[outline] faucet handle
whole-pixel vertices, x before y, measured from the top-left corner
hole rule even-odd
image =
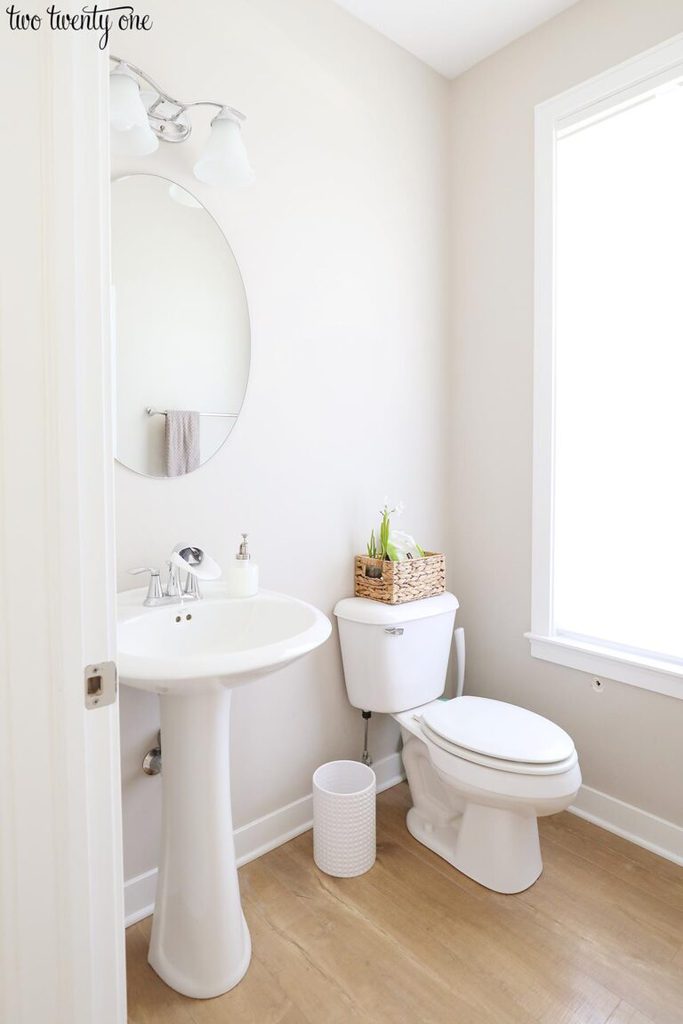
[[[146,601],[163,597],[160,576],[160,572],[158,569],[149,567],[139,567],[128,570],[129,574],[136,575],[148,572],[150,573],[150,577],[148,591]]]
[[[172,597],[176,597],[180,596],[180,587],[177,570],[175,564],[170,560],[166,563],[168,572],[165,596]]]
[[[198,579],[195,575],[188,571],[186,577],[185,585],[183,591],[183,596],[188,599],[192,599],[197,600],[201,599],[201,592]]]

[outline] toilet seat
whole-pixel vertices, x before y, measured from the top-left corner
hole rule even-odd
[[[561,774],[571,769],[578,761],[578,756],[576,752],[561,761],[547,764],[541,764],[529,762],[515,762],[508,759],[497,758],[486,756],[448,742],[431,730],[421,721],[420,727],[423,737],[441,749],[454,756],[470,763],[494,769],[503,773],[537,776],[554,775]]]
[[[467,761],[504,772],[528,775],[546,775],[559,774],[570,770],[578,761],[573,742],[567,733],[554,723],[526,709],[500,701],[470,696],[465,696],[446,701],[433,702],[415,716],[426,739],[452,755]]]

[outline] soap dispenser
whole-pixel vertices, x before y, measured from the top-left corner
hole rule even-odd
[[[247,534],[243,533],[238,552],[229,563],[224,575],[230,597],[250,597],[256,595],[258,591],[258,566],[252,561],[248,549]]]

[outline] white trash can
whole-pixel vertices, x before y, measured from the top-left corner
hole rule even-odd
[[[323,764],[313,774],[314,859],[317,866],[326,873],[338,877],[355,877],[367,871],[374,865],[376,854],[376,779],[374,771],[368,766],[356,761],[342,760]]]

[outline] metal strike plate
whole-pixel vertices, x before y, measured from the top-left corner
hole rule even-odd
[[[86,709],[93,709],[112,704],[116,701],[117,687],[117,670],[115,662],[109,661],[86,666],[84,672],[84,688]]]

